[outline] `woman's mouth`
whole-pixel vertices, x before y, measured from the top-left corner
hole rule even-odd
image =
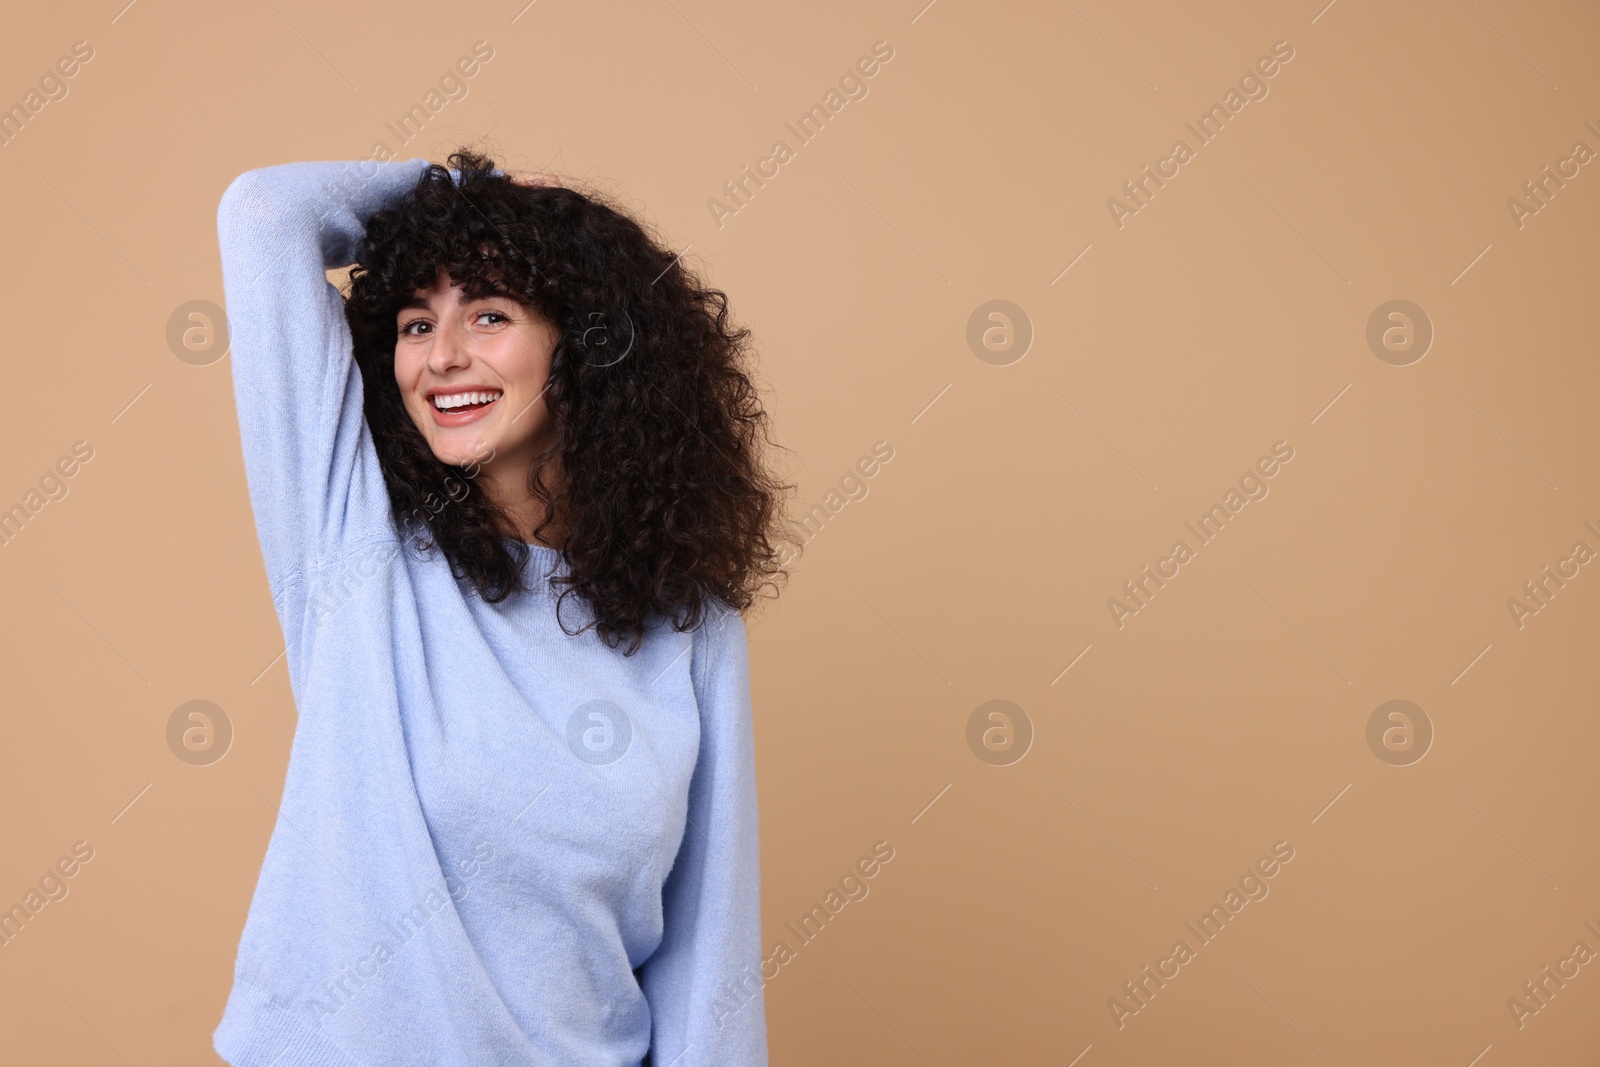
[[[476,421],[492,408],[504,394],[498,390],[470,390],[450,393],[437,393],[429,397],[430,412],[436,424],[442,427],[456,427]]]

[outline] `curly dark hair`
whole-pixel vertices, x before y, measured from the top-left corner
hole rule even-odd
[[[544,315],[559,331],[545,393],[553,439],[528,470],[527,486],[546,514],[533,536],[560,549],[568,564],[556,610],[572,592],[582,596],[594,618],[572,635],[593,627],[610,648],[630,637],[627,656],[637,649],[653,617],[667,617],[680,632],[700,625],[712,596],[741,613],[785,572],[780,547],[792,539],[783,515],[788,485],[777,481],[765,466],[767,418],[746,368],[751,332],[731,324],[726,293],[707,287],[637,221],[591,192],[514,182],[486,155],[464,148],[428,168],[397,205],[370,218],[351,273],[345,308],[364,385],[364,405],[399,530],[421,549],[442,548],[457,579],[466,579],[490,603],[527,588],[522,571],[532,553],[487,494],[472,487],[471,471],[438,460],[406,410],[393,373],[397,313],[414,292],[432,287],[441,268],[469,299],[505,296]]]

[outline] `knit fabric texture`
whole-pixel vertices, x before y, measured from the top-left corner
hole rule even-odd
[[[298,715],[281,800],[237,953],[233,988],[213,1043],[234,1067],[643,1067],[766,1067],[761,970],[757,804],[744,617],[717,600],[705,622],[685,633],[658,619],[632,657],[588,631],[571,637],[558,622],[549,578],[567,565],[557,549],[530,545],[529,590],[492,605],[454,575],[440,550],[418,551],[397,529],[368,425],[341,297],[325,272],[351,263],[369,217],[399,200],[428,166],[418,159],[390,162],[304,162],[254,169],[234,179],[219,202],[218,225],[234,385],[248,489]],[[570,630],[593,618],[575,594],[561,608]]]

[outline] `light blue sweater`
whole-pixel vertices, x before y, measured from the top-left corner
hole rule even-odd
[[[534,545],[529,567],[538,589],[493,606],[453,578],[444,556],[401,549],[369,429],[340,296],[324,271],[351,262],[366,221],[414,184],[427,162],[297,163],[248,171],[221,198],[218,223],[235,392],[249,492],[299,715],[282,800],[237,954],[234,985],[213,1044],[235,1067],[641,1067],[749,1067],[767,1064],[761,970],[757,817],[746,633],[742,616],[719,603],[705,625],[684,634],[658,620],[632,658],[588,632],[568,637],[554,617],[555,594],[541,580],[566,563],[558,551]],[[572,629],[592,616],[570,595],[562,612]]]

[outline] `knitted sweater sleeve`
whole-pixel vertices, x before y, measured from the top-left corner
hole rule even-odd
[[[762,1067],[768,1064],[762,977],[757,803],[746,628],[741,614],[720,607],[697,631],[692,670],[700,710],[701,736],[697,764],[690,783],[685,837],[663,888],[664,933],[659,949],[640,967],[640,983],[652,1010],[651,1067]]]
[[[387,495],[363,414],[363,393],[340,293],[324,272],[351,264],[369,218],[411,188],[429,164],[422,158],[401,162],[297,162],[248,171],[232,181],[219,202],[217,220],[235,392],[248,488],[267,573],[280,615],[286,586],[361,538],[389,535]]]

